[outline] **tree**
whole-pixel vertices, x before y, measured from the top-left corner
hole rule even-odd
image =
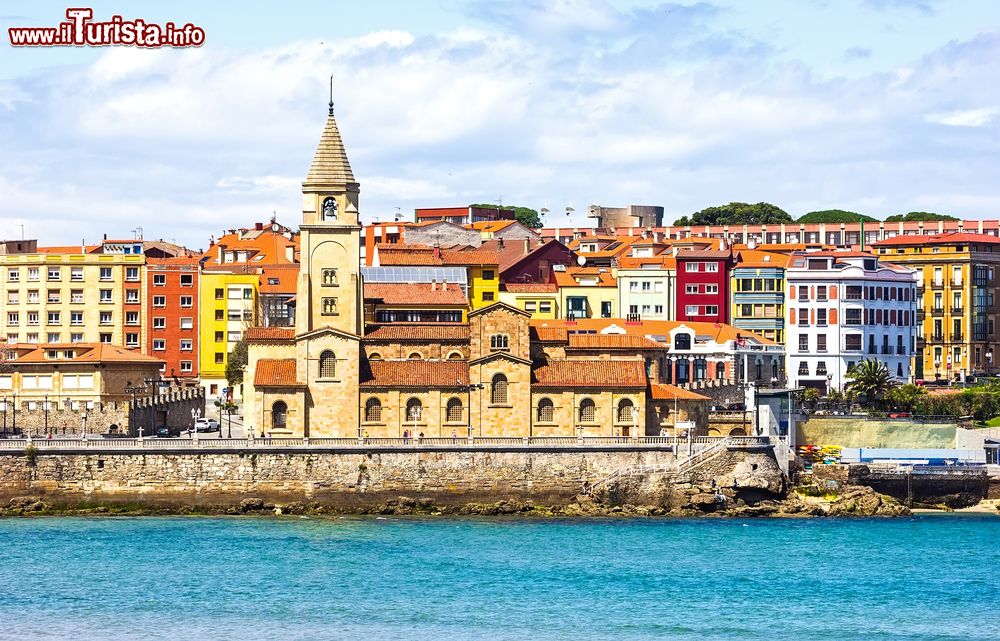
[[[503,206],[502,210],[513,210],[515,219],[522,224],[533,229],[541,228],[543,225],[537,210],[531,208],[520,206]],[[496,209],[500,209],[500,206],[493,204],[473,204],[472,207],[476,207]]]
[[[899,214],[888,216],[885,220],[885,222],[932,221],[958,220],[958,217],[930,212],[914,212],[916,211],[905,214]]]
[[[677,220],[674,224],[680,226],[723,225],[753,225],[790,223],[794,222],[786,212],[775,205],[763,202],[752,204],[740,202],[732,202],[726,205],[709,207]]]
[[[867,402],[874,403],[879,402],[892,387],[892,382],[888,369],[885,364],[875,359],[867,359],[861,361],[850,370],[847,375],[853,378],[847,385],[847,391],[856,397],[863,396]]]
[[[869,222],[879,222],[876,218],[854,212],[837,209],[829,209],[809,212],[800,217],[796,222],[801,223],[834,223]]]
[[[907,384],[891,389],[886,396],[889,401],[898,409],[904,411],[912,411],[922,397],[927,395],[927,390],[923,387],[911,384]]]
[[[244,369],[248,362],[248,355],[247,346],[245,340],[241,339],[234,346],[228,356],[225,373],[228,384],[231,388],[236,386],[242,384],[244,376]]]

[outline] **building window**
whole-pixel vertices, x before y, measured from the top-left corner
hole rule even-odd
[[[8,268],[8,278],[9,282],[19,282],[19,270],[16,268]]]
[[[505,375],[501,373],[498,373],[493,376],[491,384],[491,404],[507,404],[508,400],[508,381]]]
[[[61,323],[60,312],[48,312],[47,317],[47,325],[58,325]]]
[[[127,267],[126,270],[125,280],[130,281],[139,281],[139,267]]]
[[[221,300],[225,298],[225,292],[223,288],[216,288],[214,291],[216,301],[217,300]]]
[[[420,360],[424,357],[418,352],[413,352],[408,355],[408,360]]]
[[[113,302],[112,293],[112,289],[100,289],[99,292],[99,299],[100,303],[109,303]]]
[[[216,352],[214,355],[214,363],[217,364],[224,364],[225,360],[225,354],[222,352]]]
[[[799,363],[798,372],[799,375],[808,376],[809,374],[809,368],[807,362],[804,361]]]
[[[491,350],[497,351],[498,350],[509,350],[509,343],[508,336],[504,335],[493,335],[490,340],[491,344]]]
[[[102,333],[99,335],[100,343],[104,344],[108,344],[112,343],[112,333]]]
[[[193,305],[193,296],[180,296],[180,306],[183,308],[191,308]]]
[[[217,321],[225,320],[226,316],[225,310],[217,309],[214,313],[214,319]]]
[[[482,300],[485,301],[494,301],[494,292],[490,291],[485,291],[483,292],[482,293]]]
[[[377,361],[382,359],[380,353],[374,352],[376,353],[371,353],[368,357],[369,362],[370,361]]]
[[[181,274],[180,277],[180,287],[188,287],[193,286],[193,274]]]
[[[495,272],[492,270],[484,270],[482,273],[482,279],[490,281],[495,280]]]
[[[51,304],[56,304],[60,302],[61,294],[60,290],[51,290],[51,289],[47,291],[47,302]]]
[[[166,343],[165,339],[153,339],[153,350],[158,351],[164,351],[166,348]]]
[[[193,329],[193,317],[181,317],[180,320],[180,329]]]
[[[447,404],[446,410],[447,422],[461,422],[463,419],[463,406],[461,400],[457,398],[451,398]]]
[[[322,219],[326,221],[336,221],[338,213],[338,205],[335,199],[331,197],[329,197],[324,200],[323,204]]]
[[[57,281],[61,280],[61,269],[58,267],[49,267],[47,273],[47,279],[50,281]]]
[[[183,339],[179,341],[180,351],[192,351],[193,347],[193,343],[192,339]]]
[[[282,401],[277,401],[272,406],[272,429],[285,429],[287,418],[287,404]]]
[[[725,378],[725,362],[717,362],[716,365],[716,378],[720,380]]]
[[[370,398],[366,401],[365,408],[365,422],[381,422],[382,405],[379,399],[375,398]]]
[[[99,280],[104,281],[112,281],[112,268],[108,267],[99,267]]]
[[[861,351],[863,347],[861,334],[847,334],[845,337],[845,351]]]
[[[552,401],[548,398],[544,398],[539,401],[537,409],[537,422],[551,423],[554,419],[554,406]]]
[[[321,353],[319,360],[319,377],[329,379],[335,378],[336,374],[336,359],[333,351],[328,350]]]
[[[192,365],[192,361],[180,361],[180,371],[182,372],[189,373],[193,371]]]
[[[579,414],[579,421],[582,423],[593,423],[596,419],[596,406],[593,400],[589,399],[585,399],[580,403]]]
[[[333,297],[323,297],[322,300],[322,315],[337,315],[337,298]]]
[[[691,335],[686,333],[678,333],[674,338],[674,350],[691,350]]]
[[[225,333],[222,331],[216,331],[214,335],[215,341],[216,342],[224,342],[225,340]]]
[[[165,274],[153,274],[153,286],[165,286],[166,282],[166,278]]]
[[[623,399],[618,403],[617,414],[617,420],[620,424],[626,422],[631,423],[633,420],[633,415],[634,405],[630,399]]]
[[[135,289],[126,290],[126,303],[139,303],[139,290]]]
[[[818,334],[817,337],[817,352],[827,352],[827,336],[824,334]]]
[[[322,271],[322,282],[323,286],[338,286],[337,275],[337,268],[324,268]]]
[[[407,401],[406,410],[406,417],[407,421],[415,423],[422,420],[422,404],[420,400],[416,398],[412,398]]]
[[[79,326],[84,324],[84,315],[82,311],[71,311],[71,325],[75,325]],[[136,319],[136,324],[138,324],[138,319]]]

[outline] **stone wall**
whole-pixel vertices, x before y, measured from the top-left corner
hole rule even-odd
[[[43,436],[48,433],[57,434],[81,434],[84,430],[84,415],[86,415],[86,433],[91,434],[108,433],[113,425],[123,430],[127,429],[128,421],[128,402],[99,403],[94,408],[73,410],[57,406],[55,402],[50,403],[50,409],[46,412],[41,402],[36,404],[35,409],[28,409],[28,402],[19,402],[15,413],[13,403],[8,401],[8,411],[0,414],[6,414],[0,424],[0,430],[19,431],[23,434]]]
[[[433,499],[436,504],[461,504],[474,501],[495,501],[509,498],[549,504],[565,503],[589,487],[626,468],[675,465],[675,458],[669,450],[593,451],[568,450],[522,451],[492,449],[443,451],[387,450],[364,452],[288,452],[260,451],[193,453],[154,453],[132,454],[91,452],[52,454],[40,450],[27,457],[23,452],[0,452],[0,505],[15,496],[37,495],[50,504],[86,502],[179,505],[229,505],[249,496],[277,502],[316,501],[347,507],[374,505],[401,496]]]
[[[164,426],[170,427],[172,433],[179,433],[194,427],[195,411],[201,416],[205,416],[205,389],[200,387],[174,390],[156,396],[138,399],[130,413],[128,426],[131,434],[137,437],[139,428],[143,427],[143,434],[148,435],[155,433],[155,429]]]

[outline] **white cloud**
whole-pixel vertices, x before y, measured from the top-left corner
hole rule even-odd
[[[981,127],[990,124],[1000,109],[996,107],[962,110],[957,110],[931,114],[924,117],[927,122],[949,126],[958,127]]]

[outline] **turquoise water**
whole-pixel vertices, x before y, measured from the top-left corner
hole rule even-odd
[[[576,641],[650,639],[963,639],[1000,639],[1000,518],[964,516],[920,516],[897,520],[538,520],[223,518],[41,518],[0,520],[0,639],[237,639],[241,641],[305,639],[563,639]]]

